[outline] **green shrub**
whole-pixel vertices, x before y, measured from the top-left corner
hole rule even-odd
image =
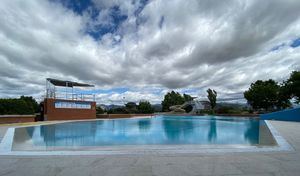
[[[137,113],[138,111],[137,106],[135,102],[129,102],[125,104],[125,109],[127,112],[128,113]]]
[[[179,93],[174,91],[170,91],[172,92],[168,92],[164,97],[164,99],[161,104],[162,104],[162,109],[165,113],[166,112],[170,111],[169,107],[176,105],[180,105],[184,103],[185,102],[185,98]],[[188,98],[187,95],[186,98]]]
[[[184,108],[185,112],[189,113],[190,112],[193,110],[193,106],[191,105],[189,105]]]
[[[240,114],[244,111],[240,108],[233,107],[227,106],[222,107],[218,108],[216,112],[219,114]]]
[[[143,113],[147,114],[148,113],[150,114],[154,112],[154,108],[151,106],[150,102],[146,101],[140,101],[138,107],[137,105],[138,113]]]
[[[29,96],[21,96],[20,99],[25,101],[28,105],[29,106],[31,106],[33,108],[34,112],[37,112],[35,113],[39,112],[39,105],[35,99],[33,97]]]
[[[27,114],[34,114],[35,111],[34,110],[33,106],[29,103],[28,103],[22,99],[0,99],[0,114],[3,115],[21,114],[19,115]]]
[[[110,109],[106,112],[109,114],[128,114],[128,112],[125,107],[120,107],[118,108]]]
[[[212,110],[208,109],[203,109],[202,111],[201,109],[199,113],[202,114],[207,114],[211,115],[214,114]]]
[[[99,114],[104,114],[105,111],[99,106],[97,106],[96,109],[96,113]]]

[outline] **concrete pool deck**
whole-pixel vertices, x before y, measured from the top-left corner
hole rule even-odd
[[[295,176],[300,174],[300,123],[294,122],[287,122],[271,121],[271,123],[276,129],[289,143],[294,149],[293,151],[271,152],[259,152],[229,153],[173,154],[133,155],[113,155],[81,156],[0,156],[0,175],[73,175],[71,176],[80,175],[144,175],[173,175],[171,176],[182,175],[291,175]],[[0,127],[0,138],[6,130],[7,127]]]

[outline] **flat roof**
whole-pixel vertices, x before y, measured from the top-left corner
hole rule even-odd
[[[94,87],[94,85],[87,84],[85,83],[81,83],[70,81],[61,80],[49,78],[47,78],[47,82],[48,81],[52,84],[56,86],[69,87]]]

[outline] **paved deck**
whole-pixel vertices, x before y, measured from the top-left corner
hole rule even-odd
[[[200,175],[243,175],[248,176],[252,175],[265,176],[281,176],[285,175],[296,176],[300,174],[300,123],[294,122],[284,122],[274,121],[270,122],[292,146],[296,150],[289,152],[231,153],[221,154],[191,154],[161,155],[132,155],[92,156],[42,156],[34,157],[4,156],[0,156],[0,176],[17,175],[29,175],[33,176],[38,175],[57,175],[84,176],[88,175],[119,176],[123,175],[134,176],[163,176],[168,175],[173,176],[177,176],[189,175],[193,176]],[[0,127],[0,133],[6,130]]]

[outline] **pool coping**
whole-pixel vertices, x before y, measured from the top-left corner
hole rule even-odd
[[[15,128],[19,127],[12,127],[8,129],[0,144],[0,155],[19,156],[53,156],[76,155],[132,155],[157,154],[161,155],[168,154],[215,154],[230,153],[253,152],[270,152],[291,151],[295,151],[292,147],[280,134],[271,124],[268,120],[264,120],[275,140],[277,144],[276,146],[257,146],[235,145],[176,145],[153,145],[149,146],[145,145],[141,146],[129,146],[131,147],[121,146],[111,148],[107,147],[101,149],[101,147],[97,148],[99,150],[64,150],[42,151],[16,151],[12,150]]]

